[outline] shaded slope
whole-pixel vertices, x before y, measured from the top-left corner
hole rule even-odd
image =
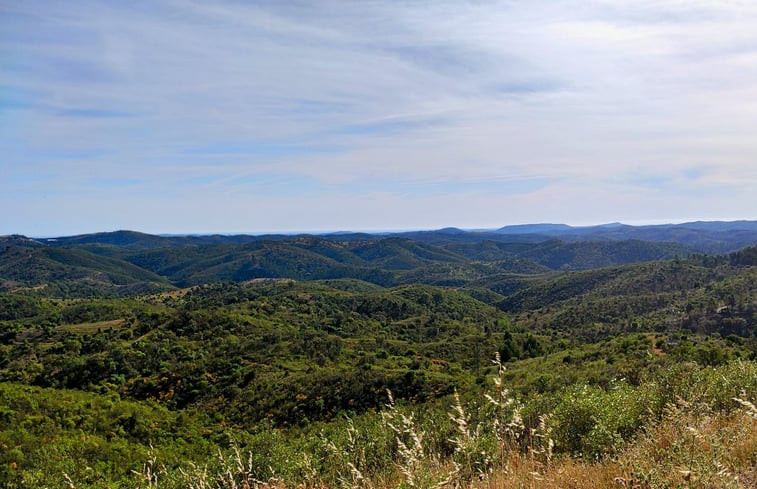
[[[532,244],[483,241],[479,243],[451,244],[445,247],[474,260],[490,261],[517,258],[535,263],[554,270],[576,270],[596,268],[628,263],[668,259],[677,256],[688,256],[692,251],[685,246],[675,243],[661,243],[637,241],[585,242],[567,243],[555,240]]]
[[[76,289],[80,292],[96,293],[101,291],[109,293],[132,293],[166,289],[172,287],[166,279],[154,273],[124,261],[104,256],[96,255],[80,249],[57,248],[36,246],[6,246],[0,249],[0,279],[5,283],[4,288],[32,287],[57,285],[69,289]]]

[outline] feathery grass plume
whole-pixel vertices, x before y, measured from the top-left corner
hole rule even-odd
[[[523,405],[512,396],[504,381],[506,369],[501,360],[499,352],[495,352],[495,356],[492,362],[497,368],[496,372],[492,379],[494,388],[492,393],[483,393],[489,407],[493,412],[484,412],[478,428],[488,433],[493,434],[495,447],[489,449],[491,456],[497,457],[498,467],[506,473],[509,469],[509,464],[511,460],[510,453],[520,448],[525,449],[528,444],[528,432],[522,417]]]
[[[388,410],[382,413],[385,424],[394,432],[397,446],[397,453],[399,457],[397,467],[408,485],[414,488],[421,487],[421,482],[419,478],[422,462],[425,456],[422,440],[423,434],[415,430],[413,415],[406,415],[397,411],[391,391],[387,388],[387,393],[389,401]]]
[[[315,487],[323,484],[317,468],[314,463],[312,456],[309,453],[305,452],[301,454],[301,459],[295,462],[299,470],[304,487]]]
[[[440,478],[440,457],[426,448],[424,444],[425,433],[417,424],[413,415],[400,412],[396,407],[391,391],[387,390],[388,399],[387,410],[382,412],[382,417],[385,425],[394,432],[397,459],[396,468],[403,477],[405,486],[413,488],[426,489],[440,487],[447,484],[450,477]]]
[[[136,471],[132,470],[132,472],[137,478],[137,489],[157,489],[158,485],[158,474],[160,470],[157,465],[157,460],[152,445],[150,445],[150,449],[149,456],[146,462],[144,463],[141,471]]]
[[[547,459],[551,458],[553,443],[548,425],[543,422],[535,430],[529,430],[524,422],[522,415],[523,405],[514,398],[505,384],[506,369],[501,360],[499,352],[495,352],[493,363],[497,368],[496,373],[492,378],[494,388],[493,392],[482,394],[488,403],[476,410],[476,415],[472,418],[466,414],[460,402],[459,395],[455,391],[452,412],[449,416],[455,424],[456,434],[450,441],[454,446],[460,473],[458,479],[468,482],[474,478],[485,479],[495,468],[494,459],[498,459],[496,466],[500,471],[508,472],[511,459],[510,454],[521,449],[529,449],[534,454],[545,454]]]
[[[750,401],[734,397],[733,400],[742,406],[747,414],[753,418],[757,419],[757,406]]]
[[[227,468],[222,474],[222,480],[225,486],[229,488],[240,489],[248,489],[258,487],[266,483],[256,478],[253,472],[252,452],[250,452],[246,463],[236,442],[232,439],[232,445],[233,457],[229,459],[225,459],[219,452],[221,462]]]
[[[68,486],[68,489],[76,489],[76,486],[70,477],[67,473],[63,473],[63,477],[67,486]]]
[[[542,480],[542,476],[551,466],[554,443],[552,436],[552,428],[548,421],[549,415],[541,415],[539,418],[539,423],[536,427],[529,430],[529,440],[528,453],[531,469],[530,473],[535,480]]]
[[[507,450],[514,448],[516,444],[522,440],[526,431],[521,415],[522,405],[515,400],[510,394],[509,390],[504,386],[504,379],[506,368],[502,363],[499,352],[495,352],[495,359],[492,361],[497,368],[497,374],[492,377],[495,389],[494,396],[487,393],[483,394],[486,399],[495,409],[495,415],[492,422],[495,433],[503,453]]]
[[[346,442],[344,446],[337,446],[333,441],[322,436],[324,446],[331,456],[333,461],[336,465],[335,469],[337,482],[344,488],[361,488],[370,489],[372,485],[370,478],[366,477],[363,472],[367,464],[365,453],[365,446],[363,446],[356,428],[352,419],[347,416]]]
[[[267,481],[260,480],[256,475],[252,452],[245,458],[235,440],[231,437],[231,455],[227,457],[219,450],[216,457],[219,467],[212,472],[209,471],[207,466],[201,468],[194,464],[190,464],[191,471],[179,470],[182,480],[181,485],[190,489],[257,489],[271,487],[282,482],[281,480],[272,475]]]
[[[211,489],[213,485],[211,478],[208,473],[207,467],[200,468],[194,463],[190,462],[189,465],[191,469],[191,472],[186,472],[183,468],[179,468],[179,472],[187,489]]]
[[[492,461],[489,455],[489,451],[481,434],[481,426],[477,425],[475,429],[471,430],[471,420],[463,408],[456,389],[453,395],[454,402],[451,407],[452,412],[447,415],[455,425],[455,436],[449,439],[450,443],[454,446],[454,473],[458,483],[466,482],[476,478],[485,479],[492,467]]]
[[[626,455],[632,468],[631,473],[634,479],[642,482],[644,487],[702,487],[723,489],[753,487],[750,483],[742,484],[741,476],[755,477],[754,456],[757,451],[757,425],[746,411],[729,414],[710,411],[708,406],[671,406],[663,419],[647,428],[629,449]]]

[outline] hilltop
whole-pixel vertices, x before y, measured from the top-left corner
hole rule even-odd
[[[344,232],[321,235],[235,235],[163,236],[125,231],[36,239],[19,236],[0,237],[0,286],[8,290],[44,286],[54,295],[89,292],[122,295],[138,291],[147,292],[225,280],[242,281],[257,278],[289,278],[303,280],[338,278],[355,278],[384,286],[415,282],[444,285],[465,285],[499,273],[530,274],[556,270],[580,270],[630,263],[689,256],[693,253],[718,253],[735,251],[757,242],[757,222],[737,221],[635,227],[618,224],[579,228],[559,224],[519,225],[488,231],[468,231],[452,228],[430,231],[373,234]]]
[[[446,478],[459,486],[475,485],[475,480],[526,480],[534,474],[563,484],[566,470],[601,474],[606,481],[643,479],[676,486],[679,470],[658,471],[699,459],[696,471],[712,487],[749,487],[724,484],[723,465],[742,482],[754,479],[753,463],[737,454],[757,445],[748,404],[757,402],[757,245],[711,255],[683,242],[609,238],[656,231],[610,225],[589,231],[560,225],[539,225],[496,232],[471,232],[455,229],[386,235],[349,234],[278,236],[159,236],[127,231],[45,239],[11,236],[0,238],[0,444],[0,479],[10,487],[55,486],[66,472],[76,488],[136,487],[147,469],[159,475],[159,487],[186,487],[183,477],[208,477],[231,488],[239,481],[338,486],[434,486]],[[750,232],[744,223],[693,223],[689,228],[664,229],[656,236],[701,236],[695,241],[731,247]],[[637,447],[653,447],[674,439],[683,448],[669,459],[651,459]],[[230,436],[250,458],[238,464]],[[723,449],[722,437],[739,437],[732,450]],[[681,423],[702,434],[695,440]]]

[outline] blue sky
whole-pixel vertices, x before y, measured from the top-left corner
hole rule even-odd
[[[158,233],[180,233],[422,229],[445,227],[482,228],[532,222],[562,222],[579,225],[618,221],[633,223],[757,218],[757,4],[751,1],[657,0],[331,2],[233,1],[0,1],[0,232],[44,236],[124,229]]]

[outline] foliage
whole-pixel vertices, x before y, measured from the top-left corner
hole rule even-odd
[[[546,270],[591,267],[618,251],[612,263],[632,261],[652,249],[664,254],[671,247],[633,243],[541,243],[467,242],[452,232],[450,241],[423,242],[404,237],[337,239],[302,237],[211,239],[190,247],[187,240],[124,233],[53,244],[12,238],[0,256],[4,293],[0,293],[0,475],[2,487],[261,487],[265,485],[435,487],[476,485],[479,478],[496,484],[507,476],[562,480],[554,469],[593,471],[651,488],[695,480],[714,487],[739,487],[735,475],[749,479],[747,450],[755,440],[734,422],[750,415],[757,391],[757,271],[750,263],[751,249],[723,257],[703,256],[575,271]],[[633,446],[662,447],[666,437],[690,458],[685,469],[678,453],[653,452],[661,465],[681,477],[656,470]],[[688,436],[678,419],[683,419],[702,436]],[[716,437],[732,436],[732,445]]]

